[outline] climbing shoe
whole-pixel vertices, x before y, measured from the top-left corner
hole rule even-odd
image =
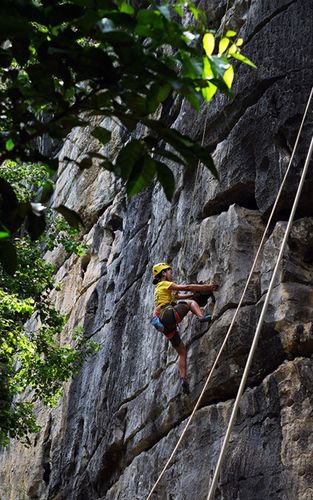
[[[206,314],[203,318],[199,318],[199,320],[201,323],[206,322],[210,322],[212,318],[213,317],[209,314]]]
[[[181,378],[180,381],[183,393],[185,394],[189,394],[190,392],[189,385],[186,379],[185,378]]]

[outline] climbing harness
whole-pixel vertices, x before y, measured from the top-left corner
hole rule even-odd
[[[312,99],[313,91],[312,87],[306,106],[293,149],[287,168],[277,195],[261,240],[244,289],[225,337],[220,349],[209,373],[205,383],[192,412],[175,447],[148,495],[146,500],[150,499],[152,495],[172,460],[189,427],[198,408],[209,383],[229,337],[238,314],[257,263],[266,235],[271,223],[290,170],[298,143],[300,138],[307,113]],[[245,380],[243,379],[239,389],[230,422],[231,426],[226,433],[223,445],[207,500],[212,500],[215,491],[219,473],[225,453],[227,443],[237,412],[240,398],[242,394],[255,349],[257,344],[266,310],[270,296],[268,292],[272,290],[274,281],[290,230],[293,220],[304,182],[305,177],[312,154],[313,142],[313,137],[312,139],[309,150],[299,185],[290,217],[279,255],[265,301],[247,362],[243,377],[246,376]]]
[[[172,303],[157,307],[152,318],[150,320],[151,325],[155,327],[158,331],[163,333],[170,340],[177,332],[177,324],[181,322],[184,316],[180,316],[179,312],[173,307],[178,306],[180,303],[182,308],[183,302],[178,303],[174,302]],[[167,320],[163,320],[163,314],[170,311],[172,318],[170,322]],[[186,305],[186,313],[190,310]]]

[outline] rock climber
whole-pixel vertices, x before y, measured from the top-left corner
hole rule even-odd
[[[177,324],[190,312],[197,316],[200,322],[210,322],[212,316],[208,314],[204,315],[202,310],[195,300],[193,294],[180,294],[179,292],[207,293],[210,294],[218,287],[214,284],[192,284],[180,285],[172,282],[172,267],[166,263],[159,263],[154,265],[152,270],[153,278],[153,284],[156,285],[154,293],[154,299],[156,310],[151,322],[158,330],[163,332],[178,354],[178,366],[183,393],[189,394],[189,387],[187,377],[186,348],[177,331]]]

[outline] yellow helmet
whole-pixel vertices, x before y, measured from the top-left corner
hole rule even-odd
[[[159,263],[155,265],[154,265],[152,269],[153,278],[155,278],[158,274],[164,270],[168,269],[172,269],[171,266],[166,263]]]

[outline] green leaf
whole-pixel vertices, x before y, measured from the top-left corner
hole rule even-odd
[[[225,52],[229,45],[230,41],[228,38],[224,37],[220,40],[219,44],[219,48],[218,50],[219,54],[223,54]]]
[[[74,227],[78,229],[80,225],[84,225],[82,220],[80,216],[74,211],[68,208],[63,205],[61,205],[53,208],[59,213],[61,213],[70,226]]]
[[[164,190],[164,192],[168,201],[171,201],[174,193],[175,185],[175,181],[174,176],[171,170],[164,163],[157,161],[156,163],[157,177],[162,186]]]
[[[236,36],[237,33],[236,32],[232,30],[228,30],[226,33],[226,37],[232,37]]]
[[[187,51],[181,51],[180,54],[183,63],[182,72],[183,76],[187,77],[188,78],[197,78],[201,77],[201,75],[203,68],[203,63],[202,58],[196,58],[189,56],[191,55],[185,52]]]
[[[127,106],[135,113],[141,115],[145,115],[152,111],[149,108],[149,102],[146,98],[132,92],[128,92],[124,94],[124,99]]]
[[[216,179],[219,179],[219,175],[214,164],[212,157],[208,151],[203,147],[196,143],[195,143],[193,147],[193,151],[198,161],[200,160],[203,165],[208,168],[213,175]]]
[[[237,44],[232,44],[228,51],[228,56],[229,56],[237,52],[238,50],[237,46],[235,45]]]
[[[222,76],[223,78],[224,73],[228,68],[230,64],[226,58],[215,56],[210,56],[209,58],[211,63],[211,67],[215,76]]]
[[[132,15],[135,11],[133,7],[126,1],[123,1],[118,3],[120,11],[124,13]]]
[[[181,5],[177,5],[173,4],[173,8],[177,14],[181,17],[183,17],[183,9]]]
[[[11,151],[13,150],[15,145],[13,140],[14,139],[10,138],[6,141],[5,147],[6,146],[7,151]]]
[[[215,45],[215,39],[213,34],[211,33],[206,33],[203,38],[203,47],[208,57],[213,53]]]
[[[205,79],[210,79],[213,77],[213,73],[211,64],[210,60],[206,57],[203,57],[203,70],[202,77]]]
[[[156,171],[156,162],[150,156],[146,155],[144,157],[139,159],[134,165],[132,170],[129,176],[126,186],[127,194],[130,196],[137,194],[145,187],[151,183],[155,175]]]
[[[175,129],[168,129],[157,120],[143,119],[142,122],[163,137],[164,140],[174,148],[189,166],[197,166],[199,159],[209,167],[214,166],[212,159],[206,150],[206,149],[199,145],[189,137],[183,135]]]
[[[223,78],[228,88],[231,89],[234,77],[234,70],[232,65],[230,65],[228,69],[225,72],[223,76]]]
[[[10,233],[5,231],[0,231],[0,239],[2,239],[6,238],[10,236]]]
[[[234,53],[236,54],[232,54],[232,57],[244,63],[245,64],[254,68],[257,68],[257,66],[251,61],[246,57],[244,56],[240,53]]]
[[[157,103],[160,103],[164,101],[169,95],[172,89],[170,85],[166,83],[167,84],[161,85],[156,84],[152,85],[151,90],[150,98],[157,101]]]
[[[137,35],[145,37],[151,35],[151,30],[160,30],[161,34],[164,29],[164,21],[165,19],[158,10],[148,10],[140,9],[137,15],[137,24],[135,28],[135,32]]]
[[[213,98],[217,91],[217,87],[213,84],[209,82],[208,83],[208,87],[202,88],[201,91],[204,98],[206,102],[208,102]]]
[[[101,127],[96,127],[91,133],[91,135],[98,139],[103,145],[107,144],[110,141],[111,137],[111,131]]]
[[[190,92],[185,94],[186,99],[187,99],[197,112],[201,111],[200,110],[201,98],[199,93],[194,92]]]
[[[174,162],[180,164],[184,164],[182,165],[187,166],[182,157],[179,156],[172,152],[167,149],[158,146],[158,142],[157,139],[151,136],[147,136],[146,138],[145,136],[145,141],[150,147],[151,145],[153,155],[156,155]]]
[[[102,91],[98,93],[97,94],[97,95],[92,98],[92,102],[94,103],[96,109],[105,106],[105,107],[111,104],[112,94],[108,91]]]
[[[124,181],[128,180],[131,173],[135,164],[142,158],[145,152],[144,145],[140,140],[133,139],[120,151],[116,159],[115,164],[115,170],[118,176],[120,176]]]
[[[199,18],[200,13],[201,13],[198,9],[192,2],[188,2],[188,7],[191,12],[194,16],[195,20],[198,20]]]

